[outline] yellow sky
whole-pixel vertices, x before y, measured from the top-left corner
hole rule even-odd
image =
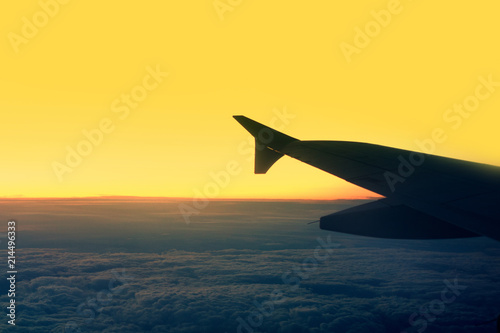
[[[500,49],[498,42],[500,4],[496,1],[439,3],[426,1],[367,1],[343,2],[324,0],[314,2],[233,0],[123,2],[117,1],[9,1],[0,13],[0,92],[1,132],[0,196],[51,197],[115,195],[192,197],[198,192],[211,191],[213,197],[262,198],[325,198],[364,197],[369,193],[323,172],[289,158],[283,158],[265,175],[254,175],[247,133],[231,116],[242,114],[268,125],[275,125],[291,136],[301,139],[364,141],[417,151],[415,140],[430,139],[434,128],[443,128],[448,139],[436,145],[435,154],[498,165],[500,86]],[[227,181],[221,178],[217,187],[209,173],[220,174],[230,164],[234,170]],[[68,147],[86,154],[67,163]],[[451,106],[465,104],[470,111],[447,111]],[[93,133],[94,145],[82,132]]]

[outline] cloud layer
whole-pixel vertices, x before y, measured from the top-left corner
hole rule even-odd
[[[317,230],[317,226],[303,223],[343,207],[347,203],[258,203],[218,202],[191,226],[185,226],[169,204],[120,203],[106,204],[86,203],[87,216],[81,212],[81,205],[54,205],[51,218],[36,219],[35,208],[25,210],[18,223],[27,227],[19,232],[19,239],[28,234],[18,252],[18,321],[14,331],[23,332],[360,332],[493,332],[494,324],[475,326],[500,314],[500,246],[484,238],[440,241],[393,241],[351,236]],[[75,218],[88,227],[58,228],[74,222]],[[8,290],[6,281],[1,281],[0,288]],[[5,302],[8,298],[2,294],[0,301]],[[101,227],[89,232],[100,223]]]

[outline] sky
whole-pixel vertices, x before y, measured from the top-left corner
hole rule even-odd
[[[498,109],[500,105],[497,33],[500,27],[497,17],[499,3],[491,0],[478,3],[439,3],[419,1],[294,2],[286,1],[164,1],[128,2],[25,0],[7,3],[0,14],[0,103],[1,116],[0,151],[5,161],[0,165],[1,197],[76,197],[99,196],[193,197],[205,192],[216,176],[236,162],[238,173],[210,193],[215,198],[333,199],[370,197],[375,195],[287,157],[282,159],[265,176],[253,174],[252,138],[231,116],[242,114],[300,139],[361,141],[420,151],[419,143],[431,139],[436,128],[444,129],[446,138],[435,145],[434,154],[498,165]]]
[[[497,242],[484,237],[458,240],[386,240],[322,231],[314,224],[307,224],[313,215],[319,216],[365,202],[361,200],[315,201],[214,201],[189,224],[184,223],[177,207],[184,200],[170,199],[83,199],[32,200],[0,199],[0,220],[17,215],[17,235],[16,326],[12,327],[2,320],[0,328],[3,332],[58,332],[185,333],[189,332],[222,333],[324,333],[328,332],[351,333],[495,333],[495,323],[478,325],[496,318],[500,311],[499,265],[500,249]],[[0,290],[8,290],[7,280],[1,279]],[[6,293],[1,292],[0,303],[8,301]],[[0,245],[5,245],[3,236]]]

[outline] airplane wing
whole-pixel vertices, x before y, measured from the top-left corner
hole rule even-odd
[[[328,230],[375,237],[405,239],[434,239],[485,236],[500,241],[500,167],[367,143],[340,141],[301,141],[243,116],[233,116],[237,121],[255,137],[255,173],[261,174],[266,173],[273,164],[285,154],[385,197],[379,200],[321,217],[320,228]]]

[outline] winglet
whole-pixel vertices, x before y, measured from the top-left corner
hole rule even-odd
[[[239,115],[237,116],[233,116],[244,128],[254,136],[255,140],[255,174],[265,174],[276,161],[281,158],[284,154],[279,151],[290,143],[298,140],[264,125],[244,116]]]

